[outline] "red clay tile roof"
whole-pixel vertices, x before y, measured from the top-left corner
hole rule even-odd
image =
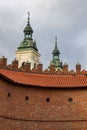
[[[66,87],[64,88],[69,87],[86,87],[87,85],[87,76],[85,75],[61,75],[45,74],[41,74],[27,73],[14,71],[8,70],[0,69],[0,75],[4,76],[6,78],[11,80],[16,83],[20,84],[29,85],[35,86],[46,87],[55,87],[59,88]]]

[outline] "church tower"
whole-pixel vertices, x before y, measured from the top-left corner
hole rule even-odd
[[[22,42],[20,44],[16,52],[16,59],[17,59],[19,63],[18,67],[20,67],[24,64],[28,62],[31,63],[31,69],[35,66],[37,66],[40,62],[39,61],[40,53],[39,55],[38,50],[36,45],[36,41],[33,41],[32,35],[33,33],[32,27],[30,25],[30,15],[28,11],[28,21],[26,27],[25,26],[23,33],[24,31],[24,38]]]
[[[61,62],[59,57],[60,53],[59,49],[58,51],[57,42],[57,37],[55,37],[55,47],[52,53],[53,57],[52,61],[51,61],[50,65],[54,65],[56,71],[59,70],[63,69],[62,68],[62,62]]]

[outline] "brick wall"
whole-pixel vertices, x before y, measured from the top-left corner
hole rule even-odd
[[[77,122],[39,122],[27,121],[13,120],[0,118],[0,129],[3,130],[87,130],[87,122],[85,121],[79,122],[75,121]]]
[[[47,130],[87,130],[87,89],[85,88],[71,89],[67,88],[69,89],[45,88],[26,86],[20,86],[16,84],[13,84],[1,78],[0,79],[0,130]]]

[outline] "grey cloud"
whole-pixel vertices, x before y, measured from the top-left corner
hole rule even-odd
[[[45,3],[44,0],[35,0],[29,1],[31,0],[26,0],[26,2],[23,0],[14,0],[16,1],[7,0],[7,3],[5,0],[1,0],[0,5],[0,55],[5,55],[9,58],[10,62],[15,56],[14,52],[17,48],[20,42],[23,38],[23,30],[26,24],[27,20],[27,15],[28,9],[31,13],[31,17],[30,15],[31,21],[31,25],[34,31],[33,37],[37,42],[37,46],[42,56],[41,58],[41,62],[43,63],[45,68],[49,65],[51,58],[52,60],[52,55],[51,53],[54,47],[54,38],[57,34],[58,38],[58,43],[61,54],[61,58],[63,62],[65,62],[69,63],[70,68],[74,68],[76,63],[79,62],[81,63],[83,68],[87,68],[87,62],[86,58],[87,52],[87,37],[86,39],[87,33],[87,15],[86,17],[87,11],[87,1],[85,0],[84,1],[80,0],[47,0]]]

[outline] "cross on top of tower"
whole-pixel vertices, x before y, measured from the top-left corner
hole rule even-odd
[[[57,36],[55,36],[55,48],[57,48]]]
[[[28,26],[30,22],[30,12],[28,10]]]

